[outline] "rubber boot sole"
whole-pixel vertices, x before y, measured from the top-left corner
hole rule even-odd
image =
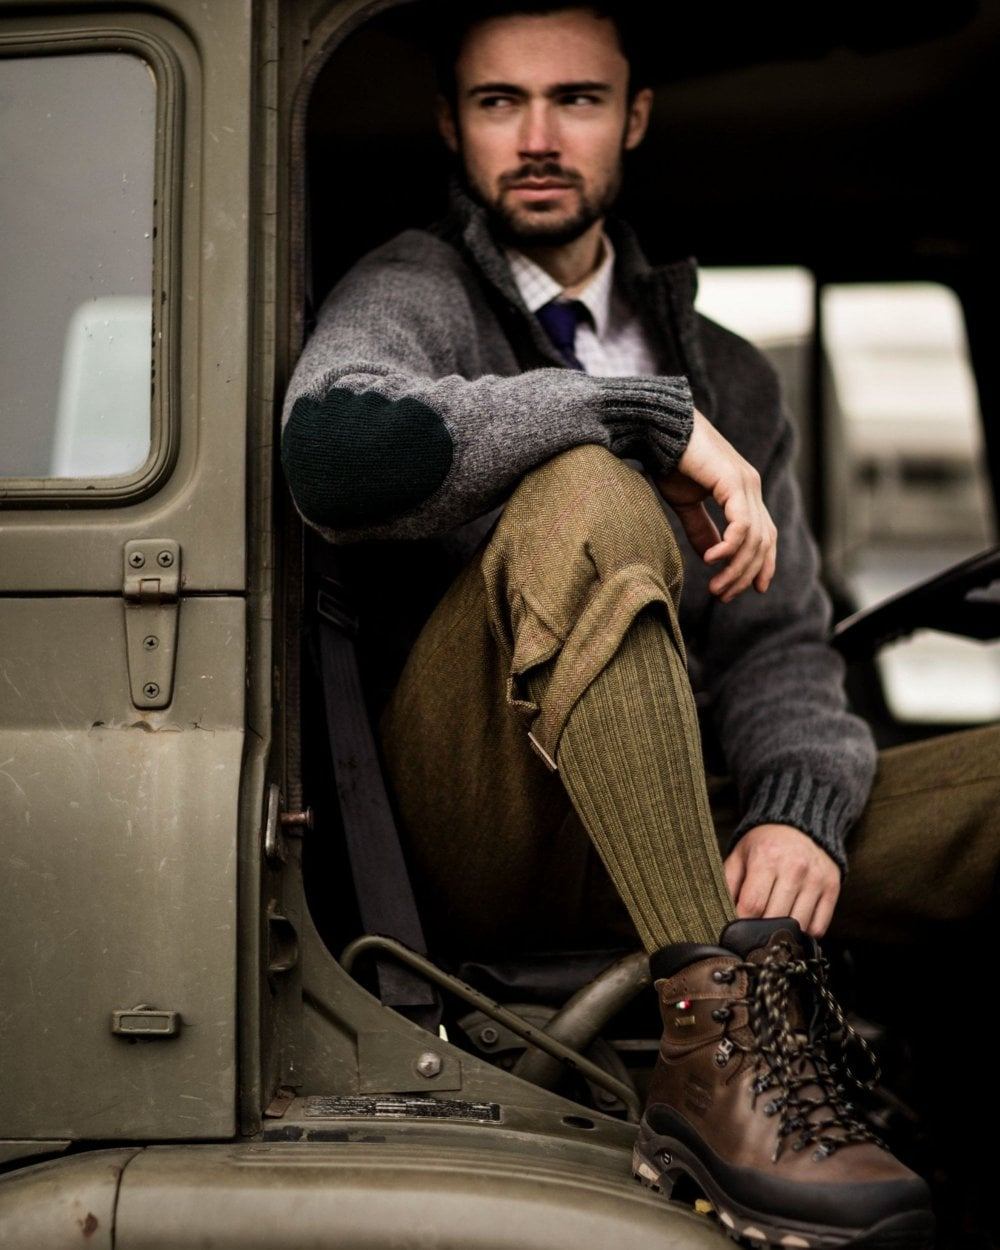
[[[638,1182],[670,1199],[675,1183],[683,1176],[691,1178],[712,1205],[722,1228],[735,1240],[744,1240],[757,1246],[768,1245],[790,1250],[822,1250],[826,1248],[850,1246],[854,1250],[932,1250],[934,1243],[934,1220],[930,1211],[920,1210],[895,1214],[866,1229],[825,1226],[782,1218],[781,1223],[776,1223],[774,1215],[754,1210],[736,1202],[719,1188],[711,1174],[689,1149],[675,1139],[655,1135],[643,1125],[633,1153],[632,1170]]]

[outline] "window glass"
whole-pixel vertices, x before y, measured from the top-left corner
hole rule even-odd
[[[807,472],[811,459],[813,420],[811,412],[811,374],[815,324],[815,277],[809,269],[795,266],[705,267],[699,270],[698,311],[753,343],[765,354],[777,372],[786,409],[797,431],[797,468],[805,507],[811,509],[814,489]]]
[[[137,470],[148,457],[151,442],[152,282],[155,125],[155,82],[150,68],[137,57],[118,52],[0,59],[0,321],[0,477],[102,478]]]
[[[803,435],[808,433],[809,370],[814,330],[814,300],[815,282],[811,271],[801,267],[782,266],[778,267],[704,267],[699,272],[698,311],[752,342],[764,352],[778,371],[785,400]]]
[[[827,450],[832,562],[861,609],[937,573],[994,542],[978,402],[960,303],[950,289],[934,283],[865,284],[825,286],[821,305],[828,370],[826,396],[830,440]],[[924,631],[883,650],[878,659],[889,709],[901,722],[972,723],[1000,718],[1000,646]]]

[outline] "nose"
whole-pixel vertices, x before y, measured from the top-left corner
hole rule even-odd
[[[560,146],[557,121],[550,104],[546,99],[532,100],[523,113],[519,143],[519,153],[522,159],[554,159],[559,156]]]

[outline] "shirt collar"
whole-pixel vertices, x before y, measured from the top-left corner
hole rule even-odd
[[[514,281],[529,311],[535,313],[546,304],[562,296],[564,288],[538,264],[519,251],[508,249],[506,255]],[[600,339],[606,332],[610,316],[615,258],[614,247],[606,234],[602,234],[603,253],[601,262],[584,287],[575,297],[583,303],[593,319],[597,335]]]

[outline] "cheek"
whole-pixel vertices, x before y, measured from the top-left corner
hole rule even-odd
[[[462,151],[467,168],[481,177],[487,178],[494,177],[514,167],[517,162],[517,144],[515,128],[511,126],[503,126],[496,123],[489,124],[465,125],[462,134]]]
[[[599,128],[580,124],[576,126],[567,126],[564,130],[563,159],[594,180],[604,183],[614,177],[621,161],[623,141],[622,131],[616,127],[602,124]]]

